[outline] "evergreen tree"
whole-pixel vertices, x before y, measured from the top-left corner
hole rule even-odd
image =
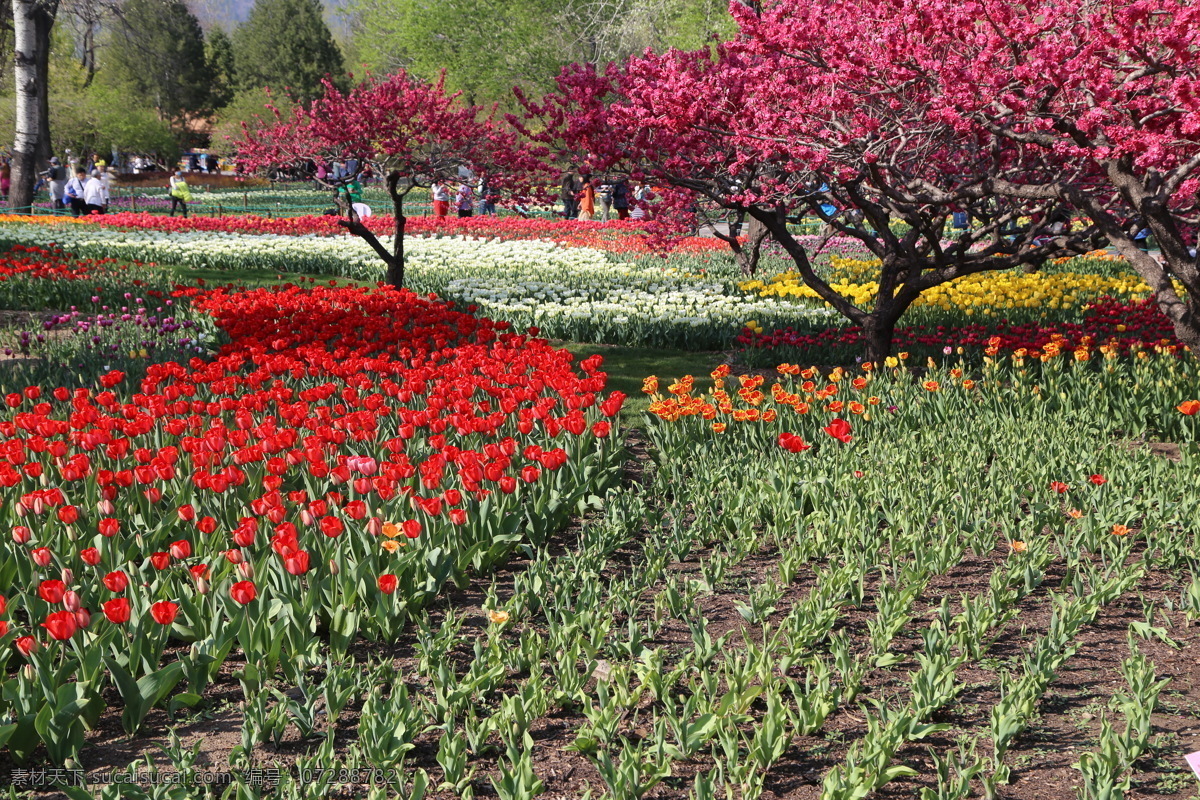
[[[206,45],[206,57],[212,76],[210,98],[213,109],[218,110],[227,106],[234,98],[236,87],[235,59],[232,39],[220,28],[215,28],[209,33]]]
[[[343,77],[343,58],[323,17],[320,0],[258,0],[245,24],[235,31],[233,39],[234,57],[238,88],[243,91],[257,89],[267,86],[279,90],[286,89],[299,100],[308,101],[322,94],[321,80],[328,75],[338,83]]]
[[[205,115],[211,111],[211,88],[213,77],[205,52],[204,36],[199,23],[181,0],[126,0],[123,7],[124,24],[105,59],[122,82],[157,110],[161,118],[177,129],[183,129],[190,118]]]

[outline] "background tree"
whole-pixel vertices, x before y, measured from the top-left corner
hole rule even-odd
[[[717,32],[733,30],[727,0],[440,0],[434,4],[420,0],[353,0],[347,12],[354,35],[355,59],[382,73],[401,69],[427,80],[437,80],[444,70],[446,87],[463,93],[470,103],[513,105],[511,90],[516,85],[528,94],[539,95],[553,88],[553,79],[563,66],[577,61],[603,65],[649,48],[660,49],[670,46],[701,47]]]
[[[1099,241],[1095,227],[1068,232],[1055,225],[1063,206],[1057,197],[996,197],[995,184],[1021,176],[1049,176],[1071,166],[1032,149],[976,130],[964,130],[930,112],[928,88],[906,77],[904,48],[890,46],[866,25],[829,23],[846,18],[837,0],[816,0],[805,4],[778,2],[768,6],[778,13],[760,18],[749,7],[734,5],[740,35],[715,50],[640,56],[601,74],[589,65],[576,66],[559,78],[559,90],[538,103],[528,103],[528,130],[542,141],[589,161],[593,171],[619,171],[646,178],[668,190],[656,216],[682,225],[696,205],[706,203],[756,219],[784,249],[805,285],[865,333],[867,361],[878,361],[890,352],[895,324],[922,292],[965,275],[1041,263],[1052,257],[1085,252]],[[869,307],[859,306],[837,292],[813,267],[811,253],[788,228],[789,220],[809,213],[825,223],[825,236],[853,236],[880,260],[878,290]],[[975,220],[974,228],[948,240],[948,222],[957,211]]]
[[[206,58],[203,34],[198,22],[181,0],[126,0],[123,7],[123,23],[108,54],[108,66],[137,97],[145,98],[176,131],[185,131],[190,120],[211,112],[211,89],[213,74]]]
[[[222,155],[231,156],[236,154],[241,140],[247,132],[256,133],[262,129],[276,124],[275,110],[283,117],[289,117],[294,113],[295,104],[289,96],[274,94],[262,88],[238,92],[229,104],[216,113],[210,141],[210,150]]]
[[[386,186],[393,205],[395,225],[391,252],[361,221],[348,202],[344,203],[345,218],[339,222],[351,233],[367,241],[387,266],[386,283],[399,288],[404,284],[405,197],[414,187],[429,187],[435,180],[456,180],[462,167],[487,174],[490,187],[497,190],[522,191],[551,177],[540,152],[525,147],[513,129],[486,116],[481,108],[461,103],[458,95],[447,93],[440,81],[432,84],[409,77],[403,72],[381,79],[368,79],[344,93],[327,80],[324,95],[307,106],[297,105],[290,116],[279,115],[275,124],[256,131],[247,130],[238,154],[252,169],[300,166],[311,159],[329,161],[354,159],[386,177]]]
[[[342,55],[323,17],[320,0],[257,0],[247,22],[235,31],[233,41],[236,78],[239,90],[261,89],[266,86],[288,91],[301,102],[308,102],[321,95],[325,76],[331,76],[336,84],[342,80],[344,72]]]
[[[221,28],[214,28],[208,33],[205,45],[205,55],[211,75],[209,98],[212,109],[221,109],[229,105],[234,97],[237,84],[234,52],[232,40]]]

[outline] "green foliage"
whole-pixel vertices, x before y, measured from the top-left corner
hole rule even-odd
[[[177,130],[184,128],[190,119],[206,113],[211,107],[211,90],[214,77],[205,53],[203,33],[198,22],[181,0],[128,0],[123,7],[125,26],[115,34],[106,56],[107,66],[130,91],[133,96],[148,99],[164,120],[169,120]]]
[[[221,109],[229,105],[234,99],[236,87],[236,73],[234,52],[232,39],[221,28],[216,28],[211,31],[205,44],[205,55],[211,74],[210,98],[211,106],[215,109]]]
[[[238,92],[226,106],[218,111],[211,137],[210,150],[223,155],[233,155],[237,149],[234,143],[243,136],[243,123],[251,130],[257,130],[265,125],[271,124],[275,119],[274,113],[267,106],[273,106],[282,114],[288,114],[294,106],[293,101],[285,95],[270,93],[262,88],[254,88]]]
[[[295,97],[307,103],[322,93],[321,82],[327,75],[340,82],[344,71],[342,54],[323,18],[320,0],[260,0],[255,6],[247,22],[234,33],[233,49],[238,89],[243,92],[268,86],[281,90],[286,89]]]
[[[552,0],[443,0],[434,4],[418,0],[353,0],[349,9],[354,23],[357,54],[372,70],[388,71],[403,67],[418,76],[433,81],[445,70],[447,87],[462,92],[470,102],[512,104],[514,86],[534,96],[549,89],[562,66],[579,60],[601,64],[647,49],[704,47],[714,36],[733,32],[726,0],[621,0],[606,4]]]

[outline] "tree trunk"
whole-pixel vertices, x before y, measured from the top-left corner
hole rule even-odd
[[[38,141],[41,128],[38,71],[38,35],[36,18],[41,14],[36,0],[13,0],[14,57],[16,106],[15,111],[15,133],[12,164],[10,203],[14,209],[26,209],[32,205],[38,162]]]
[[[406,217],[403,209],[404,195],[399,192],[398,186],[400,178],[399,174],[395,172],[388,176],[387,181],[388,190],[393,202],[395,223],[393,249],[393,256],[388,265],[386,280],[387,284],[397,289],[402,289],[404,285],[405,256],[404,249],[404,240],[406,224]]]
[[[895,327],[900,315],[892,309],[877,309],[868,319],[863,328],[863,333],[866,343],[864,362],[870,362],[877,367],[881,366],[887,356],[891,355]]]
[[[35,23],[37,56],[36,60],[37,90],[39,107],[38,122],[38,136],[36,148],[36,161],[39,166],[45,165],[53,154],[49,119],[49,64],[52,41],[52,32],[58,5],[57,0],[52,3],[40,0],[34,4],[37,12],[34,18]]]
[[[746,228],[747,233],[745,243],[738,243],[735,252],[736,260],[743,274],[749,276],[756,275],[760,260],[762,247],[769,236],[770,232],[763,223],[752,216]]]

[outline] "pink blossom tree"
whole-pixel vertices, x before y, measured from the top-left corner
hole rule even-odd
[[[434,182],[457,179],[462,168],[487,175],[489,189],[519,193],[551,177],[540,150],[527,144],[513,128],[479,107],[461,104],[458,95],[445,92],[442,81],[426,83],[401,72],[381,79],[369,78],[345,93],[326,80],[325,94],[307,106],[298,105],[290,116],[276,114],[276,123],[256,131],[245,129],[238,145],[239,158],[251,169],[296,168],[310,161],[355,161],[384,176],[396,223],[390,251],[361,220],[351,205],[347,186],[356,176],[325,180],[327,186],[343,194],[341,226],[368,242],[387,266],[386,283],[399,288],[404,285],[405,198],[415,187],[429,188]]]
[[[932,112],[932,88],[909,72],[909,54],[849,8],[869,6],[868,0],[814,0],[804,3],[768,0],[754,7],[730,3],[741,30],[736,38],[710,51],[647,54],[599,72],[587,66],[570,67],[559,78],[557,91],[539,100],[524,99],[526,132],[560,151],[589,161],[595,170],[623,171],[668,189],[655,215],[660,225],[683,221],[690,211],[706,205],[746,215],[762,225],[790,258],[797,273],[816,294],[865,333],[867,361],[878,361],[890,352],[895,323],[924,290],[982,271],[1041,265],[1049,258],[1086,252],[1099,242],[1095,225],[1070,227],[1065,198],[1044,194],[997,193],[996,184],[1059,175],[1065,164],[1059,155]],[[788,221],[810,214],[823,222],[825,238],[836,235],[856,238],[879,259],[878,294],[863,308],[837,292],[814,264],[813,253],[788,229]],[[972,226],[956,233],[947,228],[956,213],[968,217]]]
[[[879,39],[902,55],[905,78],[928,87],[926,117],[998,142],[1005,148],[1022,148],[1038,159],[1063,165],[1057,171],[1009,174],[993,183],[992,190],[1010,198],[1061,200],[1086,215],[1149,285],[1160,308],[1173,323],[1178,338],[1200,353],[1200,267],[1195,248],[1200,216],[1200,6],[1192,0],[980,0],[929,3],[922,0],[841,0],[830,4],[833,17],[854,19],[856,28],[876,30]],[[772,29],[793,16],[784,4],[774,4],[757,23]],[[1146,252],[1135,237],[1143,229],[1152,234],[1160,249],[1159,259]]]

